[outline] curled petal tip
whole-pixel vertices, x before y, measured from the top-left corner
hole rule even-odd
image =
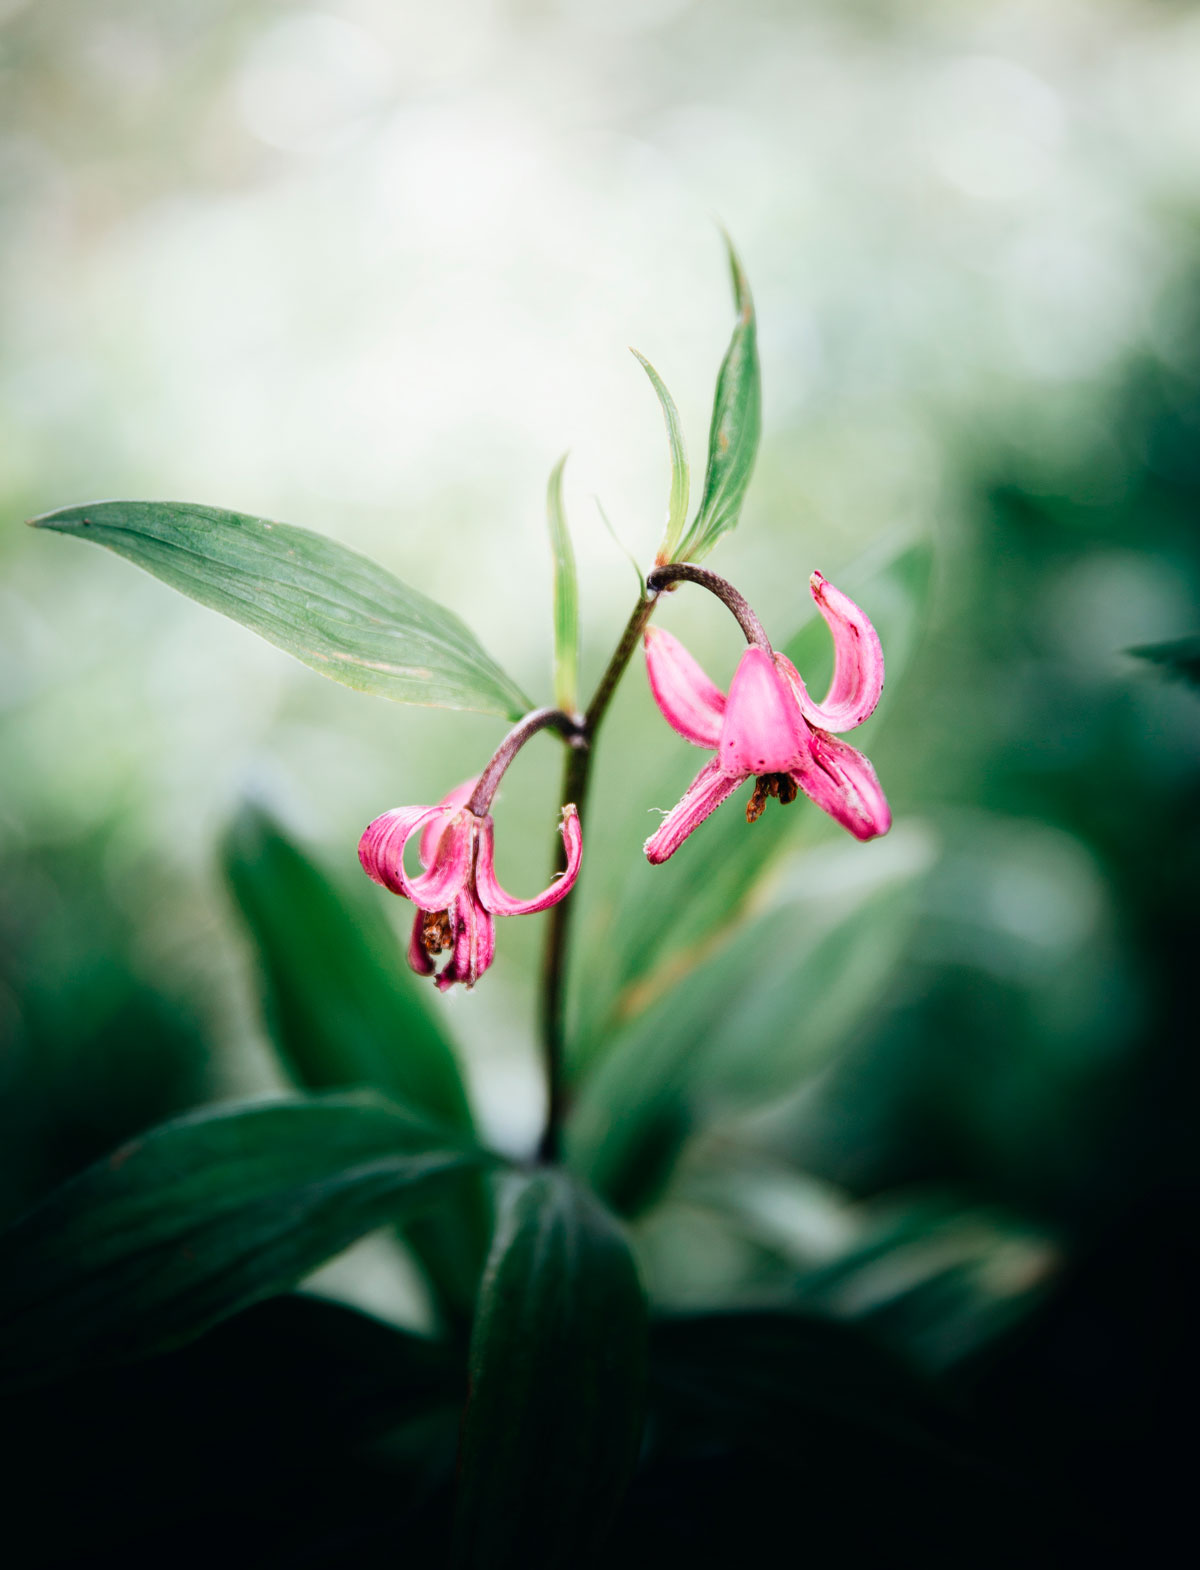
[[[884,679],[884,661],[879,639],[872,623],[859,606],[815,570],[810,577],[811,594],[832,635],[835,655],[834,671],[827,697],[818,704],[810,695],[795,668],[780,654],[778,661],[791,683],[803,715],[811,725],[834,733],[853,729],[871,715],[881,695]]]
[[[485,819],[479,836],[476,867],[476,885],[480,901],[485,910],[495,915],[518,915],[538,913],[557,903],[569,893],[577,878],[582,860],[582,836],[578,813],[574,804],[567,804],[562,810],[560,828],[566,850],[567,866],[539,895],[527,900],[519,900],[502,888],[497,879],[494,866],[494,835],[490,818]]]

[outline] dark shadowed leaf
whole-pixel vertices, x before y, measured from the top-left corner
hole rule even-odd
[[[1200,689],[1200,634],[1172,641],[1130,648],[1127,652],[1136,657],[1159,666],[1166,675],[1173,677],[1196,689]]]
[[[435,1206],[465,1169],[485,1157],[369,1095],[216,1106],[158,1126],[62,1186],[0,1237],[0,1381],[20,1386],[183,1344],[245,1306],[288,1287],[373,1228]]]
[[[756,320],[751,293],[738,256],[726,236],[738,319],[718,375],[710,428],[708,458],[704,490],[697,514],[671,560],[698,561],[707,554],[723,534],[736,527],[755,463],[761,431],[761,380],[756,337]]]
[[[860,1324],[915,1362],[940,1373],[973,1354],[1028,1315],[1055,1280],[1062,1262],[1052,1238],[1021,1218],[996,1209],[963,1209],[951,1199],[931,1194],[900,1201],[879,1201],[864,1233],[834,1260],[797,1278],[796,1292],[806,1308]]]
[[[470,1359],[470,1393],[464,1424],[453,1564],[463,1570],[542,1570],[594,1562],[632,1469],[639,1444],[645,1376],[646,1310],[633,1258],[618,1226],[596,1201],[562,1171],[547,1170],[510,1182],[482,1288]]]
[[[469,1134],[474,1124],[454,1052],[422,998],[422,990],[401,959],[396,940],[363,878],[363,893],[337,888],[262,808],[246,805],[238,814],[224,842],[224,867],[253,939],[261,972],[264,1011],[276,1048],[299,1084],[314,1091],[368,1085],[418,1113]],[[434,1216],[412,1222],[405,1234],[425,1269],[442,1315],[465,1321],[472,1311],[490,1229],[490,1212],[484,1181],[476,1172],[465,1172]]]
[[[25,1564],[141,1566],[214,1564],[311,1565],[444,1562],[459,1417],[465,1393],[465,1358],[453,1344],[420,1337],[338,1304],[301,1294],[287,1294],[249,1308],[187,1346],[142,1363],[89,1371],[54,1387],[9,1395],[0,1407],[0,1438],[6,1459],[6,1542],[38,1544]],[[45,1510],[46,1489],[53,1487],[57,1508]]]
[[[186,595],[244,625],[324,675],[360,691],[411,704],[474,710],[516,718],[532,706],[457,617],[362,555],[323,536],[304,529],[222,509],[195,504],[119,500],[64,508],[32,520],[34,526],[86,538],[110,548]]]
[[[903,1443],[924,1446],[943,1445],[952,1427],[949,1411],[936,1389],[887,1349],[860,1330],[801,1313],[783,1310],[705,1314],[664,1319],[653,1326],[651,1345],[651,1401],[662,1421],[679,1429],[681,1440],[696,1446],[719,1432],[723,1439],[743,1441],[777,1457],[791,1453],[799,1457],[831,1422],[888,1435]]]

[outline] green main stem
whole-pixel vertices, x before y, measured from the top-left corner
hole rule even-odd
[[[570,895],[550,909],[542,975],[541,1032],[547,1089],[547,1115],[538,1155],[544,1163],[558,1160],[561,1153],[561,1132],[566,1106],[565,1043],[566,1007],[566,970],[574,896]],[[568,742],[561,801],[575,804],[582,828],[590,779],[593,746],[601,723],[658,600],[660,590],[651,587],[638,602],[575,734]],[[555,868],[559,872],[565,869],[565,847],[560,836],[556,836]]]

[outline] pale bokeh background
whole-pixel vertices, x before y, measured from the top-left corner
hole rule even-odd
[[[0,849],[24,867],[11,908],[55,920],[76,863],[127,923],[134,968],[194,1009],[219,1047],[206,1094],[275,1083],[212,846],[245,790],[262,794],[349,876],[361,826],[388,805],[434,799],[487,756],[499,721],[400,708],[343,691],[105,554],[22,530],[21,518],[84,499],[135,495],[205,501],[310,526],[364,551],[459,612],[536,700],[549,694],[549,573],[542,498],[550,465],[568,447],[567,497],[583,582],[585,680],[594,680],[633,599],[633,572],[597,516],[596,496],[643,564],[653,555],[666,498],[666,457],[658,409],[627,344],[654,360],[686,419],[698,493],[713,379],[732,321],[717,220],[735,236],[757,297],[764,381],[765,441],[741,528],[713,557],[783,634],[805,616],[807,575],[927,535],[939,548],[929,626],[955,621],[969,594],[989,596],[977,553],[979,471],[1011,467],[1028,490],[1098,510],[1120,506],[1135,459],[1113,410],[1130,365],[1188,382],[1199,351],[1193,302],[1200,139],[1200,13],[1184,4],[1104,0],[788,4],[735,0],[340,0],[317,7],[207,0],[0,3],[0,190],[3,341],[0,351],[0,745],[4,749]],[[1046,753],[1037,768],[1074,767],[1092,740],[1039,710],[1032,687],[996,703],[951,662],[926,674],[917,740],[886,700],[868,735],[915,845],[959,845],[930,907],[946,964],[1052,971],[1111,932],[1115,895],[1085,833],[961,799],[931,828],[930,806],[960,775],[963,721]],[[1195,630],[1197,584],[1184,555],[1104,538],[1103,527],[1041,581],[1038,659],[1089,694],[1118,679],[1122,647]],[[477,995],[448,1000],[490,1132],[515,1148],[537,1127],[539,1087],[528,1038],[537,923],[504,923],[497,966]],[[541,885],[559,767],[549,742],[523,762],[501,810],[501,873],[519,890]],[[1180,777],[1196,765],[1194,718],[1186,694],[1139,679],[1122,699]],[[635,668],[607,744],[634,791],[644,750],[668,752]],[[681,595],[670,620],[726,678],[738,653],[720,616]],[[634,867],[644,816],[623,840]]]

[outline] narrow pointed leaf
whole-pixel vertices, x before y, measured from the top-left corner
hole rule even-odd
[[[633,553],[619,537],[600,500],[597,496],[595,500],[597,509],[608,533],[621,552],[627,559],[634,570],[638,585],[640,597],[645,598],[646,594],[646,586],[645,577]]]
[[[1200,689],[1200,635],[1194,635],[1172,641],[1130,648],[1127,652],[1131,655],[1160,667],[1164,675],[1179,680],[1195,689]]]
[[[264,1014],[277,1051],[300,1086],[318,1091],[364,1085],[378,1090],[400,1104],[470,1135],[474,1123],[454,1051],[423,999],[399,952],[397,942],[376,901],[336,888],[262,808],[246,805],[236,818],[224,842],[225,871],[252,937],[261,974]],[[491,1229],[486,1187],[477,1172],[465,1171],[436,1214],[410,1224],[405,1238],[423,1264],[443,1318],[462,1321],[470,1318]]]
[[[573,714],[578,706],[578,671],[579,637],[578,589],[576,565],[563,503],[562,479],[566,458],[565,453],[552,470],[547,489],[547,513],[553,560],[554,639],[555,651],[554,682],[556,706]]]
[[[727,243],[738,317],[730,343],[719,372],[714,398],[704,490],[699,509],[685,537],[671,559],[679,561],[698,561],[709,552],[721,536],[736,527],[755,463],[761,432],[761,379],[756,336],[756,318],[748,283],[736,252],[727,237]]]
[[[645,1304],[632,1256],[617,1223],[562,1170],[544,1170],[511,1183],[485,1274],[470,1354],[470,1393],[464,1423],[452,1565],[463,1570],[549,1570],[599,1561],[597,1551],[615,1512],[636,1458],[641,1430],[647,1331]]]
[[[0,1385],[29,1385],[94,1366],[137,1358],[185,1343],[247,1305],[285,1289],[375,1227],[430,1209],[465,1170],[486,1158],[380,1100],[348,1096],[211,1107],[159,1126],[67,1182],[0,1237]]]
[[[686,521],[690,491],[690,473],[678,410],[669,392],[653,365],[634,348],[633,353],[645,371],[658,398],[665,421],[671,460],[671,482],[665,533],[656,558],[659,563],[672,561]]]
[[[173,502],[107,501],[61,509],[33,520],[34,526],[89,539],[118,553],[184,594],[246,626],[320,673],[351,688],[405,703],[480,711],[515,718],[532,706],[457,617],[365,557],[321,535],[299,528],[209,506]]]

